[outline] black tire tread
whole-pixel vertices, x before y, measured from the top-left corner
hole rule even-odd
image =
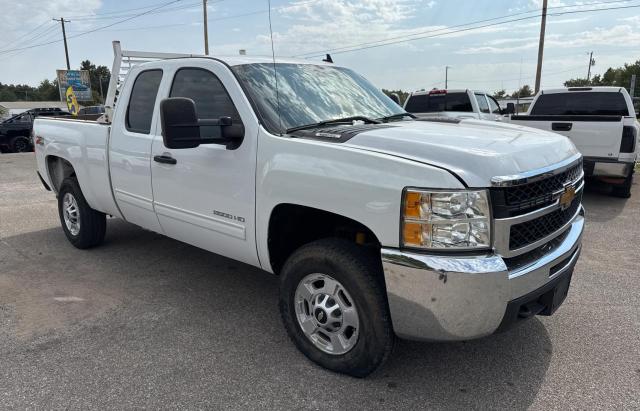
[[[58,204],[60,218],[63,229],[71,244],[80,249],[87,249],[99,245],[103,242],[106,232],[106,215],[93,209],[88,205],[77,180],[72,177],[67,177],[62,183],[58,195]],[[66,228],[62,212],[62,200],[65,192],[70,192],[75,197],[78,204],[81,219],[80,232],[77,236],[73,236]]]
[[[395,341],[395,336],[389,311],[379,254],[348,241],[336,238],[326,238],[304,245],[291,255],[285,264],[281,273],[280,310],[288,336],[301,351],[310,359],[329,369],[356,377],[365,377],[374,371],[387,360],[392,352]],[[327,355],[314,348],[317,352],[308,352],[307,344],[310,344],[298,329],[297,321],[287,298],[285,283],[294,266],[308,259],[318,258],[320,254],[325,263],[332,263],[346,261],[349,267],[345,267],[356,277],[355,281],[361,282],[362,289],[371,294],[370,300],[375,301],[375,307],[360,308],[360,316],[376,317],[375,321],[380,325],[380,331],[374,338],[384,345],[374,353],[366,352],[374,355],[366,363],[353,359],[348,358],[351,351],[340,357],[344,360],[342,364],[335,364],[319,361],[319,357]],[[300,338],[307,343],[301,343]]]

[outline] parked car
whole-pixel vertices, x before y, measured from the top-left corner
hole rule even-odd
[[[70,115],[69,113],[58,108],[35,108],[16,115],[0,123],[0,151],[5,152],[11,152],[15,153],[33,151],[33,145],[31,139],[31,134],[34,118],[38,116],[43,116],[45,117]]]
[[[416,121],[378,89],[350,69],[331,64],[241,56],[214,58],[158,54],[159,59],[129,68],[114,108],[115,89],[109,89],[103,122],[37,118],[35,124],[37,169],[45,186],[56,193],[62,229],[72,245],[84,249],[99,245],[106,234],[106,214],[279,275],[281,317],[291,340],[310,359],[327,368],[359,377],[372,373],[390,354],[395,337],[437,341],[465,340],[486,336],[535,315],[551,315],[564,301],[580,251],[584,222],[581,199],[583,185],[582,157],[569,140],[557,134],[486,121]],[[122,51],[115,42],[116,57],[111,75],[118,76],[121,58],[154,54]]]
[[[603,180],[613,186],[612,195],[625,198],[630,197],[635,163],[638,157],[638,140],[640,125],[636,119],[633,102],[627,90],[621,87],[578,87],[546,90],[540,91],[533,101],[527,115],[517,115],[510,118],[511,123],[555,132],[567,136],[584,156],[584,165],[586,176]]]
[[[404,106],[405,110],[421,118],[439,117],[458,118],[463,119],[468,118],[498,121],[502,121],[506,110],[502,110],[496,99],[484,92],[465,89],[459,89],[455,90],[449,89],[443,90],[436,89],[428,91],[420,91],[412,93],[406,100]]]

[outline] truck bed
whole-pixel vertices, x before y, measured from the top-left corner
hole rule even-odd
[[[73,166],[77,178],[88,204],[95,209],[113,215],[119,215],[111,190],[108,162],[108,145],[110,130],[109,124],[91,120],[87,120],[64,118],[36,118],[33,129],[35,148],[39,173],[48,186],[56,190],[64,176],[59,166],[54,166],[48,161],[48,157],[58,157],[66,161]]]

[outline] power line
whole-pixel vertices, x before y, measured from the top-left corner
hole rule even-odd
[[[374,48],[417,40],[437,37],[474,30],[527,20],[540,17],[540,13],[533,15],[487,24],[455,30],[450,30],[452,28],[462,27],[485,22],[499,20],[510,17],[531,13],[531,11],[521,13],[481,20],[434,30],[389,38],[387,39],[344,46],[332,49],[320,50],[314,52],[302,53],[293,57],[315,58],[323,56],[327,53],[336,54],[341,54],[356,51]],[[638,8],[640,5],[634,5],[630,6],[620,6],[612,7],[549,13],[548,15],[555,16],[581,13],[597,11],[604,11],[621,9]],[[421,34],[435,33],[427,36],[413,37]],[[444,30],[449,30],[442,33],[436,33]],[[556,8],[563,7],[568,6],[556,6]],[[620,0],[623,1],[634,1],[632,0]],[[607,3],[597,3],[601,5]]]
[[[151,10],[140,13],[128,18],[103,26],[73,35],[68,37],[69,39],[78,37],[82,36],[120,24],[133,19],[150,13],[151,12],[178,2],[182,0],[171,0]],[[51,41],[32,45],[20,48],[8,49],[4,50],[0,50],[0,54],[8,53],[8,52],[33,48],[51,44],[61,41],[62,40],[54,40],[56,41]]]

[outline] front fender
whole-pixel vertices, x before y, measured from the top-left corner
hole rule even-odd
[[[364,225],[374,233],[383,246],[399,247],[399,225],[402,191],[407,186],[431,188],[464,188],[461,182],[446,170],[414,161],[346,146],[340,144],[273,136],[266,134],[261,135],[256,184],[256,235],[260,260],[264,269],[271,270],[267,242],[269,221],[272,210],[279,204],[285,203],[301,205],[326,211],[349,218]]]

